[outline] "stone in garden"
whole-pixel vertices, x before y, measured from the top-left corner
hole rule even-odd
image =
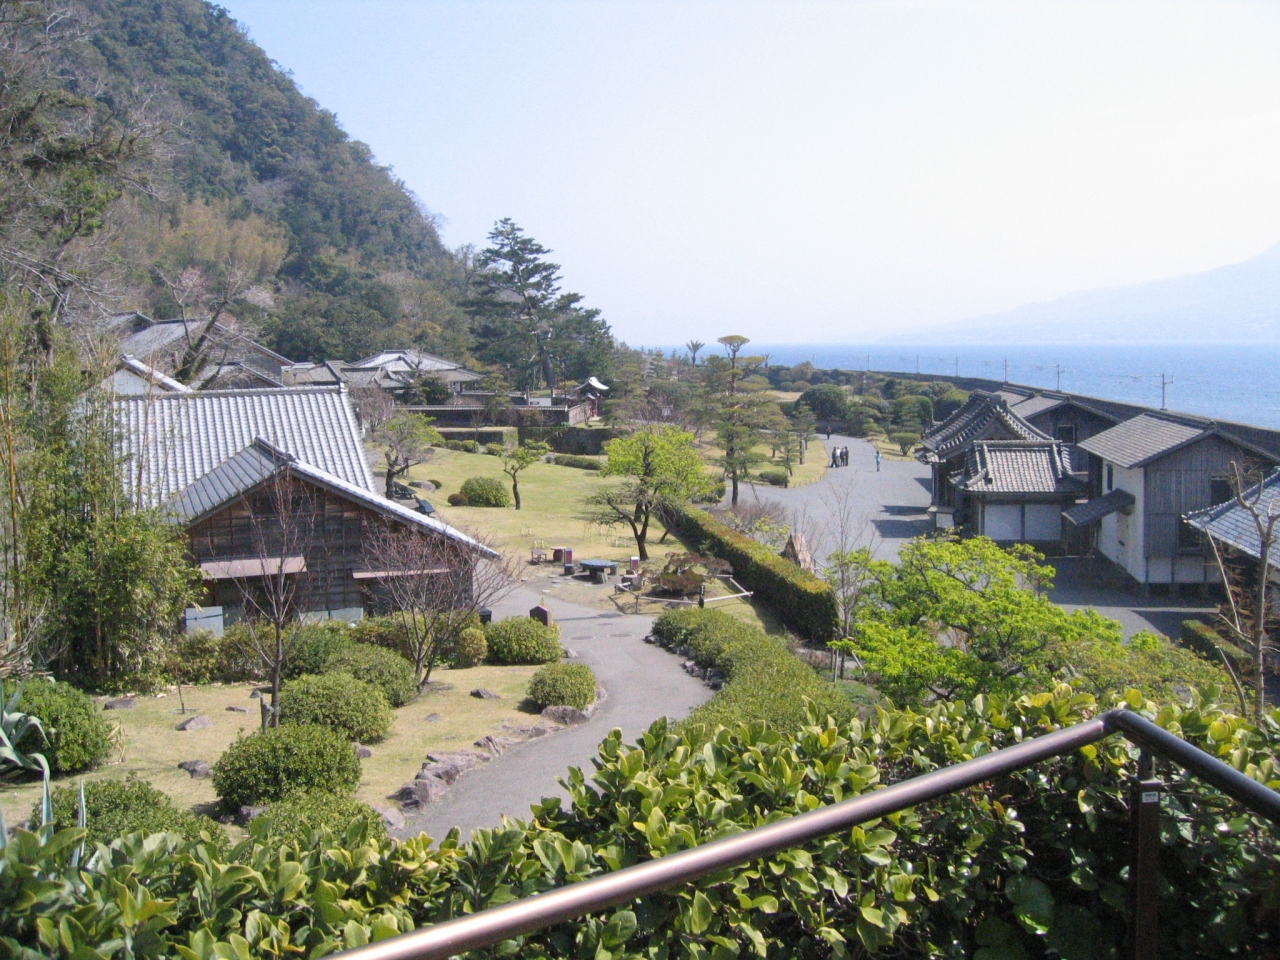
[[[372,757],[372,753],[371,749],[356,742],[352,742],[358,758],[365,759]]]
[[[434,713],[429,714],[424,717],[424,722],[431,723],[435,723],[444,720],[441,714],[432,712]]]
[[[398,830],[404,828],[405,824],[405,819],[402,813],[397,808],[388,806],[374,806],[373,808],[382,818],[384,824],[388,830]]]
[[[472,690],[470,696],[481,699],[503,699],[502,696],[486,688],[478,688]]]
[[[585,722],[591,717],[588,713],[571,706],[563,705],[557,705],[544,708],[541,715],[562,725],[577,725]]]
[[[476,741],[474,745],[489,753],[491,756],[496,757],[505,752],[506,748],[518,742],[512,738],[502,737],[496,737],[492,735],[488,735]]]
[[[491,755],[477,751],[466,750],[462,751],[432,753],[427,756],[428,762],[443,764],[456,764],[464,771],[472,768],[483,762],[488,762]]]
[[[103,710],[122,710],[133,709],[136,705],[136,701],[130,697],[111,699],[103,704]]]
[[[539,725],[525,725],[519,724],[506,727],[519,738],[527,740],[539,738],[548,734],[550,731],[547,727]]]
[[[553,620],[551,612],[544,605],[540,604],[529,610],[529,617],[539,622],[545,626],[550,626]]]
[[[238,820],[241,825],[246,824],[267,810],[267,805],[247,805],[239,807],[238,814]]]
[[[192,778],[208,778],[212,776],[212,770],[211,766],[207,761],[198,759],[180,762],[177,767],[189,773]]]
[[[245,714],[249,713],[248,708],[236,705],[232,705],[225,707],[226,711]]]
[[[212,726],[212,720],[204,715],[199,715],[179,723],[176,727],[177,730],[186,732],[208,728]]]
[[[450,763],[430,762],[424,764],[414,779],[425,779],[429,777],[434,777],[443,781],[451,786],[465,770],[466,768],[457,763]]]
[[[416,779],[402,786],[393,797],[405,807],[415,807],[422,806],[440,799],[447,790],[447,783],[435,777],[429,777],[424,779]]]
[[[250,699],[260,699],[262,695],[261,691],[254,689],[250,694]]]

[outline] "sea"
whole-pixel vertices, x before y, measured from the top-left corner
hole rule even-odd
[[[768,354],[770,364],[794,365],[807,360],[819,368],[980,377],[1191,413],[1218,419],[1280,429],[1280,343],[1072,343],[928,345],[890,344],[772,344],[753,341],[747,349],[754,355]],[[701,354],[717,346],[713,342]]]

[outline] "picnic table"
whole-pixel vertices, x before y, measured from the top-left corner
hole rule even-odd
[[[618,566],[618,561],[597,559],[581,560],[578,565],[589,573],[593,582],[603,583],[606,575],[616,574]]]

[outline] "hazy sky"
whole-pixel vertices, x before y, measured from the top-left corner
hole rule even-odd
[[[1280,4],[1215,2],[782,2],[431,2],[411,0],[220,0],[276,62],[443,218],[446,243],[482,245],[495,219],[509,215],[555,252],[568,288],[581,291],[631,343],[661,344],[738,332],[766,342],[854,342],[1093,287],[1171,276],[1245,259],[1280,241]]]

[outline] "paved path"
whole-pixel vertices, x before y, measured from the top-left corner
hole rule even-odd
[[[625,739],[632,741],[655,720],[664,715],[678,720],[713,695],[710,689],[681,670],[681,659],[641,640],[649,631],[653,618],[602,612],[548,597],[545,601],[560,625],[563,644],[592,669],[608,695],[588,723],[560,731],[545,738],[518,744],[500,757],[463,775],[444,797],[408,819],[401,836],[425,832],[439,840],[453,825],[462,828],[464,839],[476,828],[498,826],[503,815],[527,820],[531,806],[545,797],[568,795],[555,781],[575,765],[590,775],[597,745],[615,727],[621,727]],[[524,614],[539,601],[539,594],[522,586],[494,610],[495,618]]]
[[[805,517],[799,529],[814,528],[806,534],[812,537],[811,549],[820,564],[837,545],[832,519],[838,495],[847,494],[851,515],[874,533],[875,556],[885,559],[896,559],[901,543],[930,531],[931,523],[926,511],[930,503],[930,470],[918,461],[882,461],[880,471],[876,470],[873,445],[862,439],[833,435],[826,443],[827,450],[841,446],[849,447],[849,466],[828,469],[822,479],[802,487],[789,489],[758,485],[740,492],[740,503],[755,497],[776,502]],[[810,456],[829,455],[820,444],[811,444]]]

